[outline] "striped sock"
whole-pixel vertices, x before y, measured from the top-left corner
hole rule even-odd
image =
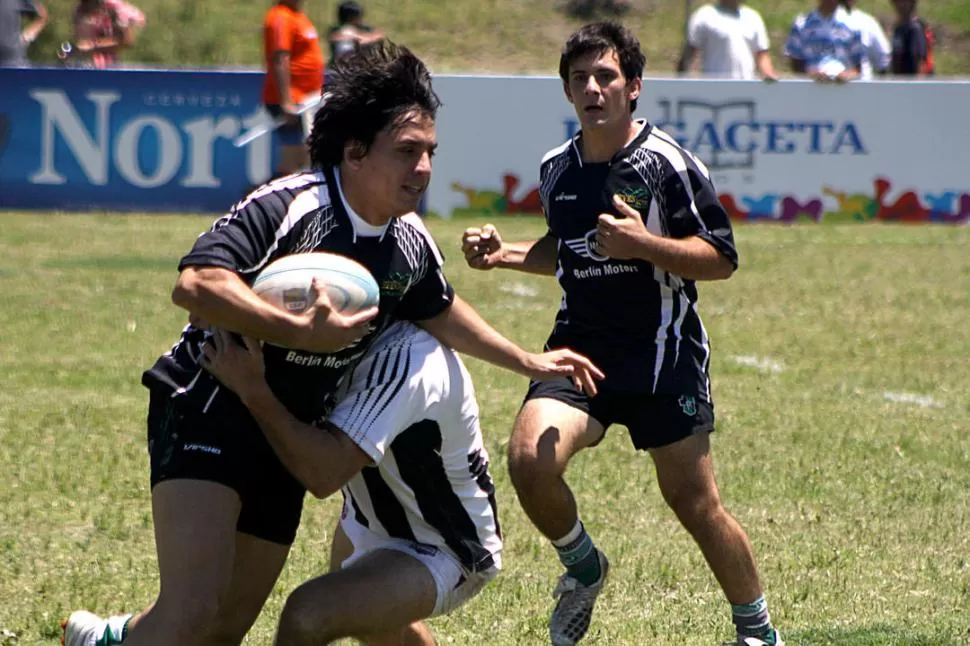
[[[107,623],[105,631],[101,639],[96,642],[96,646],[117,646],[123,644],[127,636],[128,625],[133,615],[129,614],[122,616],[111,616],[106,621]]]
[[[581,521],[577,520],[576,526],[564,537],[552,542],[557,551],[560,560],[565,567],[570,576],[587,586],[595,583],[601,578],[601,569],[597,550]]]
[[[739,637],[755,637],[770,645],[775,645],[777,635],[771,624],[766,601],[763,595],[749,604],[732,605],[733,620]]]

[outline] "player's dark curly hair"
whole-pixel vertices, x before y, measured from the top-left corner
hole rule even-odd
[[[358,144],[360,154],[366,154],[378,133],[389,125],[398,123],[406,116],[416,112],[435,118],[441,102],[432,87],[430,73],[424,63],[407,48],[385,40],[361,47],[358,51],[333,61],[330,71],[332,76],[325,88],[325,100],[315,116],[312,131],[308,140],[312,165],[316,167],[339,165],[343,158],[346,145],[350,142]]]
[[[569,67],[573,62],[582,57],[591,54],[601,55],[612,49],[617,52],[622,73],[628,81],[642,76],[646,60],[639,41],[632,31],[615,21],[602,21],[585,25],[569,37],[562,51],[559,66],[559,74],[564,83],[568,83]],[[632,100],[631,105],[631,112],[636,110],[637,100]]]

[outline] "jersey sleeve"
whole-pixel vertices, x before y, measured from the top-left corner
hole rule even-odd
[[[704,15],[704,8],[700,8],[692,14],[688,22],[687,33],[688,44],[695,49],[700,49],[704,48],[706,31],[703,19]]]
[[[671,162],[664,184],[664,217],[671,237],[678,238],[696,236],[708,242],[737,268],[739,260],[729,216],[721,204],[707,170],[699,160],[694,159],[691,154],[684,151],[683,166],[678,168]]]
[[[292,41],[293,31],[286,13],[277,11],[270,17],[265,27],[265,33],[266,49],[270,54],[281,51],[288,52],[292,50]]]
[[[445,276],[443,270],[443,258],[435,242],[417,215],[402,217],[404,229],[401,231],[403,244],[417,248],[417,267],[409,285],[395,312],[395,318],[411,321],[420,321],[432,318],[450,306],[454,299],[454,289]]]
[[[337,400],[328,421],[342,431],[377,464],[381,462],[389,446],[400,433],[425,417],[429,402],[425,379],[433,379],[435,375],[427,371],[422,374],[422,362],[417,360],[411,351],[414,336],[393,343],[375,347],[347,377],[349,381],[341,386]]]
[[[252,272],[264,265],[281,246],[276,234],[286,215],[284,208],[278,208],[270,201],[255,199],[241,202],[234,206],[230,213],[216,221],[210,230],[199,236],[192,248],[179,262],[179,272],[189,266],[212,266],[225,268],[240,274]]]
[[[770,47],[770,41],[764,20],[758,11],[753,13],[754,19],[756,27],[755,32],[754,49],[756,53],[768,51]]]
[[[806,56],[804,51],[802,35],[802,26],[804,22],[804,16],[798,16],[793,23],[784,46],[784,55],[789,58],[797,60],[805,60]]]

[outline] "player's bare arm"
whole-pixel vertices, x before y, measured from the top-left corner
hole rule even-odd
[[[503,241],[497,229],[492,224],[487,224],[480,228],[470,228],[465,231],[462,238],[462,251],[469,266],[475,269],[487,270],[496,267],[514,269],[528,273],[551,276],[555,274],[557,245],[555,238],[549,234],[537,240],[526,241],[511,243]]]
[[[225,386],[237,394],[259,424],[280,460],[299,482],[317,498],[325,498],[336,492],[365,466],[371,463],[371,458],[339,429],[331,424],[320,428],[300,422],[276,397],[265,380],[263,356],[259,341],[251,337],[243,337],[244,346],[239,346],[224,329],[216,329],[213,341],[205,344],[203,366]]]
[[[191,319],[204,321],[209,325],[226,329],[285,347],[317,352],[333,352],[349,345],[368,333],[368,322],[377,314],[377,308],[370,308],[352,315],[343,315],[332,308],[324,290],[317,290],[317,300],[304,313],[292,314],[271,305],[257,296],[236,273],[226,268],[211,266],[194,266],[183,269],[172,293],[173,303],[190,312]]]
[[[732,262],[703,238],[695,236],[679,239],[667,238],[650,233],[645,226],[640,213],[615,195],[612,202],[623,217],[618,218],[609,214],[600,214],[597,226],[597,242],[599,250],[605,255],[619,259],[638,259],[645,260],[666,271],[691,280],[714,280],[730,278],[735,268]]]
[[[573,378],[577,386],[590,394],[597,393],[596,380],[604,377],[603,373],[586,357],[567,349],[563,349],[537,354],[527,352],[506,338],[493,328],[468,304],[456,295],[451,306],[433,318],[420,322],[420,325],[444,344],[459,352],[467,354],[534,379],[548,379],[565,376]]]

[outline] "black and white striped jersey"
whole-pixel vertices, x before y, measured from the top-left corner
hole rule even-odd
[[[556,275],[564,295],[548,348],[568,346],[590,357],[606,374],[603,388],[627,391],[667,393],[695,393],[704,398],[710,398],[708,373],[710,350],[709,339],[697,310],[697,292],[693,281],[664,271],[645,261],[611,259],[600,254],[595,241],[598,216],[603,213],[619,215],[612,203],[612,194],[617,194],[640,213],[649,232],[672,238],[700,236],[736,265],[738,260],[730,221],[719,201],[705,165],[661,130],[645,122],[640,133],[607,163],[583,163],[579,147],[581,133],[545,155],[540,166],[540,195],[550,234],[558,240]]]
[[[374,463],[352,478],[342,490],[356,521],[379,534],[431,545],[449,552],[469,571],[483,571],[500,564],[502,544],[493,483],[488,469],[489,459],[483,441],[474,389],[466,368],[454,351],[447,349],[425,331],[407,322],[394,323],[374,344],[359,363],[347,373],[336,394],[336,406],[328,419],[370,456]]]
[[[440,253],[421,219],[413,214],[392,220],[385,229],[375,230],[353,213],[343,198],[335,169],[326,169],[292,175],[271,182],[248,195],[198,238],[191,251],[179,262],[179,271],[189,266],[220,266],[234,271],[250,284],[265,266],[284,255],[321,250],[351,257],[369,269],[380,287],[380,303],[374,331],[350,347],[329,355],[265,346],[266,377],[277,397],[300,419],[310,422],[322,415],[320,393],[331,393],[348,366],[361,357],[378,332],[394,319],[419,320],[430,318],[444,310],[453,300],[453,289],[442,274]],[[177,343],[142,375],[145,386],[166,388],[205,410],[220,390],[216,381],[199,366],[200,346],[206,333],[191,326],[186,327]]]

